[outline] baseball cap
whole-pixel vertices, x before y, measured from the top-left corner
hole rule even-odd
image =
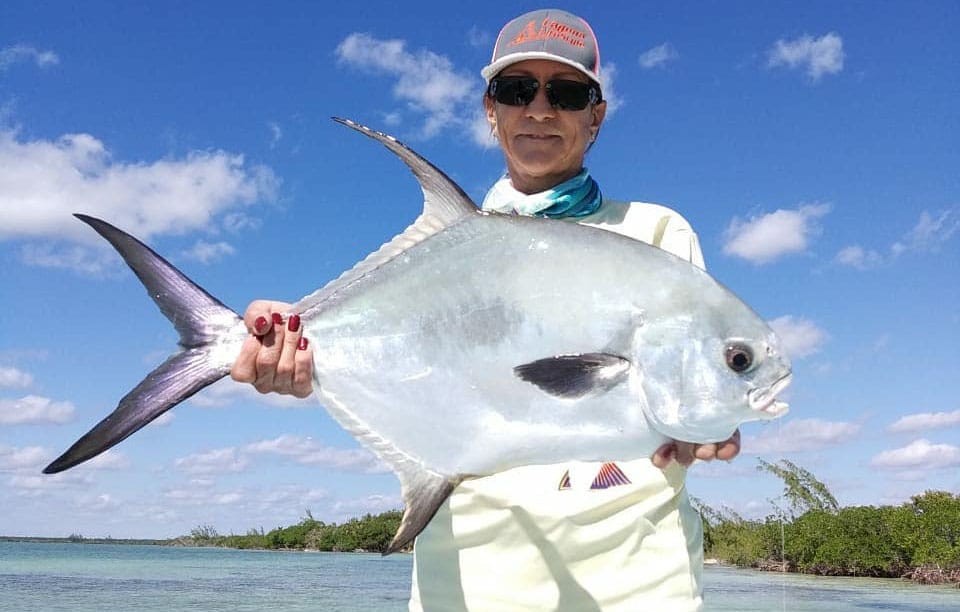
[[[545,59],[560,62],[576,68],[602,87],[600,76],[600,55],[596,38],[589,24],[580,17],[559,9],[541,9],[526,13],[508,22],[500,31],[490,63],[480,71],[487,83],[507,66],[529,59]]]

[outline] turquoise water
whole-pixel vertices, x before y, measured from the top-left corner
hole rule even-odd
[[[274,610],[282,612],[317,610],[337,612],[406,610],[412,558],[408,555],[381,556],[372,554],[294,553],[144,546],[0,542],[0,612],[136,610],[142,612],[191,610],[216,611],[245,611]],[[710,612],[823,612],[860,612],[874,610],[905,612],[937,612],[960,611],[960,588],[921,586],[890,580],[821,578],[709,567],[705,571],[706,610]]]
[[[148,546],[26,543],[0,543],[0,612],[138,610],[142,612],[191,610],[214,611],[330,611],[405,610],[410,588],[411,557],[402,555],[384,556],[369,554],[299,553]]]

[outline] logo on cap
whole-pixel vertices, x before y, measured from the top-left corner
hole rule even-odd
[[[585,33],[570,26],[548,18],[544,18],[540,25],[539,31],[536,27],[536,21],[531,19],[518,35],[509,42],[507,46],[516,46],[531,42],[552,39],[559,39],[575,47],[584,48],[586,35]]]

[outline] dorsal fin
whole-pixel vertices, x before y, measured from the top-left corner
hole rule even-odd
[[[423,211],[412,225],[336,279],[312,294],[301,299],[294,308],[302,314],[325,302],[338,292],[424,240],[470,216],[480,214],[476,205],[457,184],[444,173],[414,151],[393,137],[371,129],[352,121],[334,117],[335,121],[378,141],[402,159],[417,178],[424,195]]]
[[[418,180],[424,195],[424,207],[422,215],[433,217],[444,225],[449,225],[466,215],[477,212],[477,207],[462,189],[443,172],[407,146],[390,135],[376,131],[348,119],[334,117],[333,120],[380,142],[404,161]]]

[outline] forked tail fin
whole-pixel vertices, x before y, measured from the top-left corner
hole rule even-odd
[[[120,442],[180,402],[228,374],[232,363],[246,334],[246,330],[239,316],[184,275],[167,261],[134,237],[103,221],[86,215],[76,214],[77,218],[89,225],[113,245],[141,281],[163,314],[172,322],[180,337],[179,344],[184,349],[172,356],[149,374],[121,400],[116,409],[76,442],[63,454],[43,470],[47,474],[60,472],[94,457]]]

